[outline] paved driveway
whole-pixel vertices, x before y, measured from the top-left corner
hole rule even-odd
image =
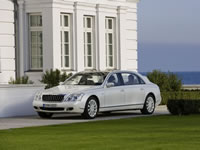
[[[54,115],[52,119],[42,119],[37,116],[22,117],[8,118],[0,118],[0,130],[14,128],[21,128],[25,127],[42,126],[48,125],[65,124],[70,123],[87,122],[91,121],[108,120],[119,119],[126,118],[130,118],[146,116],[140,113],[140,111],[125,111],[123,112],[114,112],[108,115],[100,114],[99,114],[97,118],[92,120],[86,120],[81,118],[80,115],[74,115],[76,114],[71,115],[67,114],[68,115]],[[167,110],[166,106],[161,106],[157,107],[153,115],[165,115],[169,114],[168,110]]]

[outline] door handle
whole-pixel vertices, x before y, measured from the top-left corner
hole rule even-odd
[[[124,89],[121,89],[120,92],[124,92]]]
[[[145,88],[140,88],[141,91],[145,90],[143,89]]]

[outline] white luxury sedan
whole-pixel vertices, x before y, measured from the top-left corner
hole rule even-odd
[[[99,112],[105,113],[109,113],[113,111],[132,110],[140,110],[144,114],[152,114],[154,111],[156,106],[160,104],[161,100],[160,91],[158,86],[150,82],[146,77],[139,74],[139,73],[128,71],[114,71],[112,72],[81,72],[77,73],[68,79],[60,85],[56,87],[39,92],[36,94],[33,103],[33,107],[40,117],[45,118],[50,118],[53,114],[60,113],[77,113],[82,114],[83,118],[91,119],[95,118]]]

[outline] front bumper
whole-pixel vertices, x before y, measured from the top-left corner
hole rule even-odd
[[[83,113],[84,111],[84,104],[80,102],[52,102],[35,101],[33,101],[33,107],[36,112],[40,112],[55,113]]]

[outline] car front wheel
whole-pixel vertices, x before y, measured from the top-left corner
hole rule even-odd
[[[51,113],[38,112],[38,115],[42,118],[51,118],[53,114]]]
[[[97,116],[98,110],[98,106],[99,108],[97,101],[98,100],[94,97],[90,97],[87,101],[85,107],[84,113],[81,115],[86,119],[93,119]]]
[[[144,104],[143,109],[141,109],[142,114],[152,114],[154,112],[155,108],[155,101],[153,96],[152,95],[148,95],[146,99]]]

